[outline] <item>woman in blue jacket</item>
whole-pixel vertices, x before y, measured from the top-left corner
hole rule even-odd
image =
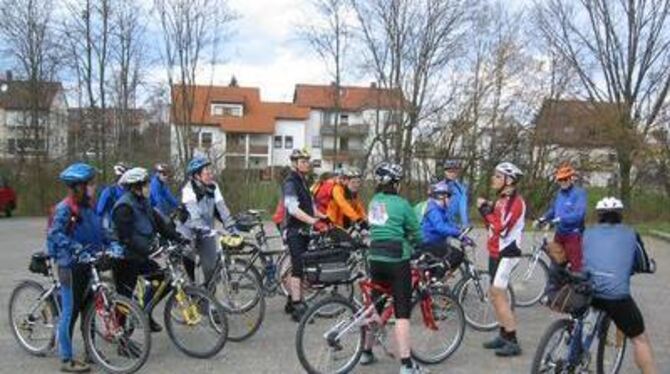
[[[58,265],[58,277],[61,284],[61,296],[62,310],[58,325],[58,339],[59,355],[62,362],[61,371],[68,372],[86,372],[91,369],[87,364],[74,359],[72,340],[72,334],[77,317],[84,310],[84,298],[89,282],[88,268],[78,263],[76,254],[83,250],[94,252],[102,249],[104,236],[100,218],[96,213],[92,205],[95,189],[94,178],[96,173],[94,168],[89,165],[81,163],[76,163],[65,169],[60,175],[60,180],[68,186],[68,196],[56,206],[47,237],[47,245],[50,255],[55,258]]]
[[[447,184],[439,183],[432,186],[430,192],[430,196],[425,213],[421,222],[423,242],[421,250],[429,252],[438,257],[443,258],[448,261],[451,269],[457,268],[463,260],[463,253],[457,249],[449,246],[446,240],[451,237],[459,237],[463,231],[453,222],[453,217],[450,211],[450,206],[452,193],[450,188]]]
[[[164,164],[157,164],[155,168],[155,173],[151,179],[150,186],[150,200],[151,206],[155,208],[166,217],[169,217],[171,214],[179,205],[178,201],[172,193],[167,183],[170,177],[170,170],[168,165]]]

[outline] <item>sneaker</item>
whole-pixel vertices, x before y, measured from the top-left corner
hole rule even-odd
[[[150,331],[153,333],[158,333],[162,331],[163,330],[162,326],[158,323],[152,318],[151,318],[149,322],[150,327]]]
[[[363,352],[360,358],[359,363],[364,366],[373,364],[376,360],[376,358],[372,352]]]
[[[399,374],[427,374],[428,372],[429,371],[425,370],[415,362],[413,360],[411,368],[404,365],[403,366],[402,364],[400,369]]]
[[[300,322],[307,310],[307,305],[304,302],[293,305],[293,310],[291,314],[291,316],[294,322]]]
[[[507,341],[499,335],[492,340],[483,343],[483,348],[488,349],[499,349],[505,346],[505,345]]]
[[[287,299],[286,303],[284,307],[284,312],[287,314],[291,315],[295,309],[291,297],[290,299],[290,295]]]
[[[501,347],[495,350],[495,352],[496,356],[503,357],[509,357],[521,355],[522,351],[519,344],[511,341],[506,341],[504,345]]]
[[[60,371],[70,373],[81,373],[90,372],[91,368],[88,364],[80,362],[76,360],[67,360],[69,361],[64,361],[61,365]]]

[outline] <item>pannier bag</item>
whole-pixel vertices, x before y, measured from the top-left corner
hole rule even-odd
[[[303,267],[306,279],[310,283],[318,285],[325,285],[343,283],[350,279],[351,275],[351,270],[347,263],[350,253],[342,249],[326,249],[328,250],[309,251],[303,254]]]
[[[590,283],[587,281],[577,283],[573,282],[565,284],[556,291],[547,295],[548,298],[547,303],[550,309],[556,312],[568,314],[579,314],[587,310],[590,305],[592,297],[592,289]]]
[[[30,261],[29,266],[29,271],[33,273],[40,274],[47,276],[49,272],[50,267],[48,254],[41,251],[33,254]]]

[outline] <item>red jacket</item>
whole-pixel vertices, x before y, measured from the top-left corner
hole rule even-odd
[[[484,205],[480,210],[487,226],[489,233],[487,244],[490,257],[496,259],[500,257],[506,257],[517,256],[521,254],[520,250],[525,218],[525,203],[522,197],[517,192],[510,195],[501,195],[494,205],[492,210],[490,206]]]

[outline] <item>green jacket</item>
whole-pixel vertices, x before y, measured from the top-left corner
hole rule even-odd
[[[372,241],[398,241],[402,242],[403,248],[402,258],[396,258],[369,254],[368,259],[374,261],[393,262],[397,262],[410,259],[413,246],[418,246],[422,240],[420,226],[415,213],[413,209],[407,200],[397,195],[381,193],[376,193],[369,204],[368,217],[370,225],[370,237]]]

